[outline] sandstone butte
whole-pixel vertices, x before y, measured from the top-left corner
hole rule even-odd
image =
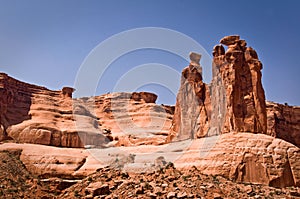
[[[190,53],[191,63],[182,71],[181,84],[178,93],[175,107],[155,104],[158,95],[146,92],[122,93],[112,93],[93,97],[73,98],[72,94],[75,89],[66,86],[60,91],[53,91],[46,88],[18,81],[4,73],[0,73],[0,150],[22,149],[20,159],[29,171],[40,176],[52,176],[78,178],[85,176],[102,167],[115,165],[114,158],[123,157],[122,168],[134,171],[146,169],[143,165],[152,165],[159,156],[163,156],[167,161],[173,162],[177,168],[188,168],[194,165],[205,174],[221,175],[234,181],[257,183],[279,187],[294,186],[300,186],[300,148],[300,107],[284,105],[266,101],[263,87],[261,81],[261,73],[262,65],[255,50],[248,46],[238,35],[224,37],[213,49],[213,78],[211,84],[203,83],[202,78],[202,69],[200,63],[201,55],[194,53]],[[91,151],[96,152],[96,157]]]

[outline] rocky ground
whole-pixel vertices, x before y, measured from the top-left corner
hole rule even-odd
[[[220,176],[214,176],[204,175],[198,170],[195,167],[189,170],[182,171],[178,170],[170,163],[165,167],[153,172],[140,174],[128,173],[108,168],[100,169],[95,173],[82,180],[82,182],[74,185],[63,191],[63,193],[59,196],[62,198],[217,198],[286,198],[300,198],[300,189],[292,187],[281,189],[266,186],[249,184],[239,184],[228,180]]]
[[[40,184],[40,180],[31,175],[26,169],[20,160],[19,157],[21,150],[11,150],[9,151],[0,151],[0,198],[42,198],[42,196],[46,196],[50,195],[48,190]]]
[[[293,187],[281,188],[276,188],[262,185],[258,185],[246,183],[237,183],[220,176],[206,175],[202,173],[194,167],[188,170],[179,170],[175,168],[171,162],[164,167],[152,172],[136,174],[126,172],[108,167],[99,169],[94,173],[81,180],[65,180],[57,178],[41,179],[30,174],[19,159],[20,151],[16,150],[11,151],[1,151],[0,154],[1,161],[0,166],[0,198],[300,198],[300,188]]]

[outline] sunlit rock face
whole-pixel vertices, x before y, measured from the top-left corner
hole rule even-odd
[[[54,91],[46,88],[25,83],[15,79],[3,73],[0,73],[0,141],[9,139],[19,143],[29,143],[63,147],[105,147],[107,144],[121,146],[127,146],[147,144],[152,144],[156,145],[164,143],[170,126],[174,107],[154,104],[157,98],[156,94],[145,92],[123,93],[115,93],[77,99],[72,99],[72,93],[76,90],[70,87],[65,87],[60,91]]]
[[[99,131],[96,127],[92,128],[78,129],[74,122],[74,119],[72,101],[72,93],[74,89],[69,87],[65,87],[60,91],[53,91],[46,88],[22,82],[11,77],[1,72],[0,77],[0,81],[1,93],[0,97],[1,109],[0,107],[1,117],[0,123],[1,129],[1,140],[10,139],[16,142],[25,143],[30,143],[66,147],[84,147],[85,143],[93,144],[98,143],[104,144],[106,142],[106,138]],[[86,119],[92,122],[93,118]]]
[[[224,123],[221,129],[221,133],[234,132],[243,132],[262,133],[266,133],[267,129],[267,121],[266,108],[265,95],[261,80],[261,73],[262,65],[258,58],[257,53],[251,47],[247,47],[245,40],[240,40],[239,36],[228,36],[221,39],[220,43],[229,47],[226,51],[220,45],[215,47],[213,53],[214,70],[216,75],[221,78],[225,91],[225,97],[226,111],[224,118]]]
[[[189,148],[189,152],[179,158],[174,164],[178,167],[191,167],[191,165],[195,165],[202,172],[209,175],[219,175],[224,176],[237,182],[248,182],[268,185],[275,187],[300,186],[300,165],[298,160],[300,156],[300,149],[292,144],[280,139],[274,138],[269,135],[248,133],[243,132],[241,133],[228,133],[217,136],[209,137],[205,139],[199,139],[193,140]],[[201,155],[201,151],[207,151],[206,153]],[[214,141],[212,146],[210,142]]]
[[[267,134],[287,141],[299,147],[300,147],[300,107],[298,106],[294,106],[284,105],[272,102],[267,102],[267,123],[268,125],[267,130]]]
[[[201,56],[195,53],[191,53],[190,56],[191,62],[182,72],[180,88],[177,95],[174,115],[172,123],[172,127],[169,135],[167,141],[176,140],[192,139],[206,136],[209,126],[209,109],[210,105],[209,88],[202,80],[202,69],[199,63]]]
[[[152,173],[155,169],[154,165],[161,164],[167,164],[167,162],[173,162],[176,168],[184,170],[196,167],[201,173],[209,175],[219,175],[236,182],[262,184],[277,187],[300,186],[300,149],[297,147],[283,140],[262,134],[244,133],[228,133],[217,136],[214,136],[203,139],[196,139],[170,143],[165,145],[156,146],[152,145],[145,146],[125,147],[118,147],[90,150],[26,144],[7,143],[0,145],[0,150],[20,149],[21,153],[20,160],[32,174],[39,176],[46,177],[79,178],[95,172],[98,168],[119,166],[129,173],[136,173],[140,172],[144,174],[148,171]]]
[[[195,60],[195,53],[191,53],[191,61],[189,66],[183,69],[180,88],[177,97],[174,116],[171,130],[167,141],[174,140],[179,140],[217,135],[224,133],[235,132],[267,133],[267,120],[265,96],[261,81],[261,73],[262,65],[256,53],[251,47],[247,47],[245,40],[240,40],[240,36],[228,36],[221,39],[220,43],[227,46],[227,50],[221,45],[215,46],[213,50],[213,67],[212,65],[213,77],[212,82],[208,85],[202,82],[202,69],[199,63],[200,55]]]

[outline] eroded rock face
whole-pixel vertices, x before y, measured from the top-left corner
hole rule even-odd
[[[221,131],[222,133],[233,132],[242,132],[263,133],[267,133],[267,122],[265,98],[264,90],[261,81],[261,73],[262,65],[258,58],[257,53],[251,47],[247,47],[245,40],[240,40],[239,36],[228,36],[223,38],[220,42],[228,47],[226,52],[221,45],[214,47],[213,56],[214,54],[213,63],[214,61],[213,70],[217,76],[219,76],[226,91],[225,96],[226,112],[224,118],[224,123]]]
[[[299,147],[300,147],[300,107],[298,106],[294,106],[284,105],[272,102],[267,102],[267,115],[268,123],[267,134],[277,138],[280,138],[293,144]]]
[[[213,76],[212,81],[210,85],[210,90],[211,92],[209,93],[211,100],[211,104],[210,102],[209,106],[211,109],[211,115],[210,121],[211,119],[211,124],[209,129],[208,136],[218,135],[221,134],[224,125],[225,117],[227,110],[226,91],[225,87],[223,83],[223,79],[220,72],[219,68],[213,66],[212,68],[212,72]],[[225,54],[225,50],[223,46],[222,45],[218,45],[214,47],[213,55],[216,56],[221,56]]]
[[[210,102],[208,86],[202,81],[202,69],[199,63],[201,56],[194,53],[190,53],[191,60],[190,65],[183,70],[182,72],[180,88],[177,95],[175,109],[174,117],[173,118],[171,131],[168,137],[167,141],[176,140],[192,139],[202,137],[204,137],[208,131],[209,125],[208,107]]]
[[[22,82],[1,73],[0,78],[0,140],[11,139],[17,142],[24,143],[30,143],[47,145],[65,147],[83,147],[86,145],[100,147],[104,146],[109,142],[115,140],[112,144],[124,145],[155,144],[160,144],[164,142],[171,124],[172,112],[172,108],[154,104],[158,96],[149,92],[121,93],[110,94],[89,98],[72,99],[73,88],[65,87],[60,91],[52,91],[46,88],[33,85]]]
[[[154,103],[157,97],[155,94],[144,92],[139,93],[135,92],[136,93],[113,93],[94,97],[87,100],[83,103],[98,119],[100,127],[106,131],[117,146],[131,146],[152,144],[157,145],[164,143],[171,125],[171,122],[174,111],[171,106],[159,105]]]
[[[298,160],[300,157],[300,149],[297,147],[283,140],[274,138],[268,135],[247,133],[230,133],[204,139],[195,140],[191,145],[188,152],[175,162],[176,167],[182,167],[187,168],[194,164],[201,172],[210,175],[221,175],[238,182],[248,182],[268,185],[276,187],[296,186],[300,186],[300,165]],[[203,153],[200,151],[206,151]]]
[[[72,98],[72,93],[76,90],[74,88],[68,87],[63,87],[62,92],[62,96],[66,98]]]
[[[8,143],[0,145],[0,150],[7,150],[18,149],[22,150],[20,158],[23,163],[30,172],[39,176],[74,177],[78,178],[90,174],[100,168],[108,166],[115,168],[123,168],[123,171],[132,173],[145,172],[153,172],[155,168],[153,165],[165,165],[172,161],[176,168],[185,170],[195,167],[204,174],[211,175],[220,175],[236,182],[260,184],[269,185],[275,187],[279,187],[300,186],[300,149],[286,141],[262,134],[244,133],[230,133],[198,139],[181,141],[167,144],[162,146],[156,146],[152,145],[146,146],[122,147],[87,150],[83,149],[59,148],[57,147],[23,144]]]
[[[86,142],[90,144],[100,143],[106,143],[106,138],[101,134],[101,130],[96,128],[92,129],[78,129],[74,122],[72,110],[72,93],[74,89],[69,87],[65,87],[60,91],[53,91],[46,88],[25,83],[12,78],[5,74],[1,73],[0,75],[1,99],[1,119],[0,123],[2,127],[2,139],[12,139],[17,142],[26,143],[30,143],[66,147],[83,147]]]
[[[142,100],[147,103],[155,103],[157,99],[157,95],[153,93],[145,92],[133,92],[131,96],[131,100],[132,99],[135,101],[140,101]]]
[[[232,45],[233,45],[239,41],[240,40],[240,36],[236,35],[232,35],[230,36],[226,36],[220,40],[220,43],[227,46]]]
[[[31,117],[29,113],[31,102],[32,93],[39,90],[44,89],[44,88],[36,86],[29,87],[25,84],[19,81],[16,81],[4,73],[0,73],[0,130],[2,139],[8,139],[7,128],[12,125],[18,124],[24,120],[30,119]]]
[[[202,69],[199,63],[201,56],[197,56],[193,52],[190,57],[191,61],[189,66],[183,70],[180,89],[178,93],[177,98],[171,132],[167,140],[168,141],[175,139],[179,140],[209,136],[218,135],[222,133],[239,132],[266,133],[267,127],[267,120],[265,98],[264,90],[261,81],[261,73],[262,65],[256,53],[251,47],[247,47],[245,40],[240,40],[240,36],[228,36],[223,38],[220,42],[228,47],[227,51],[222,45],[215,46],[213,52],[213,67],[212,65],[213,77],[212,81],[209,86],[202,82]]]

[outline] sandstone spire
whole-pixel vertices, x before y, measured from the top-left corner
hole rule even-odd
[[[213,69],[215,77],[221,79],[226,92],[226,97],[225,101],[226,105],[225,121],[221,129],[222,133],[233,132],[243,132],[262,133],[266,133],[267,122],[265,96],[261,81],[261,73],[262,65],[258,58],[257,53],[250,47],[246,47],[247,43],[238,36],[228,36],[221,39],[220,43],[229,47],[226,52],[221,45],[215,46],[213,53]]]
[[[222,45],[215,46],[213,50],[213,67],[212,65],[213,79],[209,86],[202,82],[202,69],[199,63],[201,56],[195,53],[190,53],[190,57],[191,61],[188,67],[184,68],[182,72],[181,85],[177,97],[174,116],[170,134],[167,141],[173,140],[192,139],[200,137],[218,135],[223,133],[234,132],[266,133],[267,123],[265,96],[261,81],[261,73],[262,65],[258,58],[257,53],[250,47],[246,47],[247,43],[238,36],[234,35],[225,37],[219,42],[229,48],[226,51]]]
[[[207,85],[203,83],[202,78],[202,68],[199,63],[201,55],[193,52],[189,54],[191,60],[189,66],[183,69],[182,74],[181,81],[181,85],[177,96],[175,110],[170,134],[167,141],[174,140],[182,140],[191,138],[192,139],[205,136],[208,128],[208,118],[207,114],[206,105],[209,99],[208,93],[208,89]]]

